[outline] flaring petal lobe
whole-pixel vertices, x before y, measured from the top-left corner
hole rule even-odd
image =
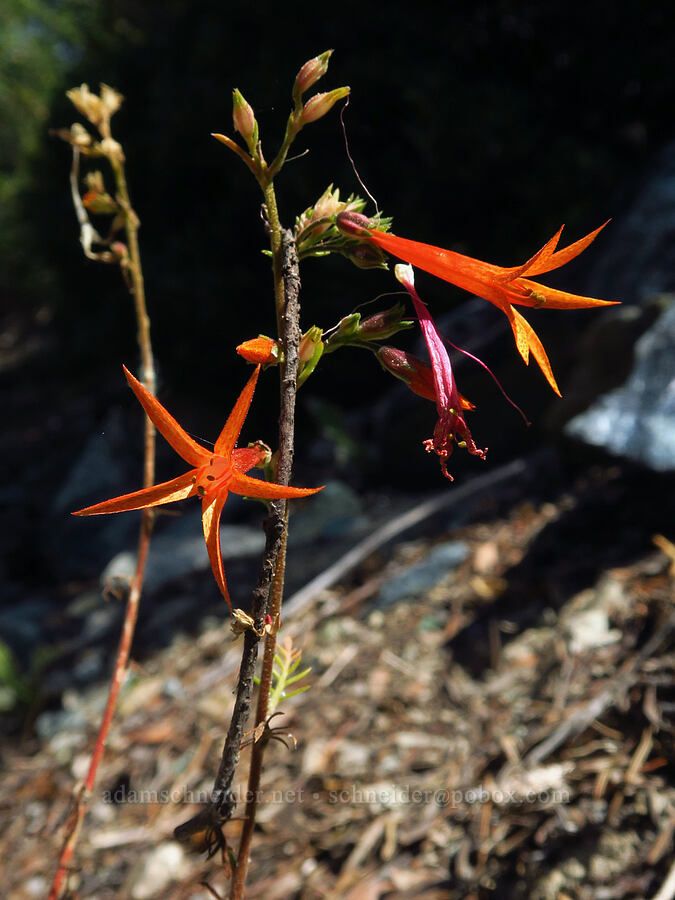
[[[214,450],[216,454],[229,457],[234,449],[237,440],[241,431],[252,400],[261,366],[258,364],[238,398],[215,444]]]
[[[155,397],[131,374],[127,368],[123,367],[128,383],[154,425],[176,452],[192,466],[200,466],[211,456],[210,452],[192,439]]]
[[[222,561],[219,526],[222,511],[228,495],[227,490],[223,490],[212,497],[205,497],[202,502],[202,519],[204,535],[208,554],[213,574],[220,590],[228,604],[231,612],[232,609]]]
[[[262,499],[289,499],[309,496],[323,489],[323,485],[316,488],[297,488],[289,486],[285,486],[255,478],[233,471],[230,483],[230,488],[233,492],[247,496]]]
[[[590,245],[595,238],[606,226],[610,220],[584,237],[562,249],[557,251],[543,259],[539,259],[532,267],[526,270],[528,275],[539,275],[563,266],[580,254]]]
[[[95,515],[135,510],[147,508],[184,499],[196,494],[196,470],[191,470],[174,479],[151,487],[117,497],[74,512],[73,515]]]

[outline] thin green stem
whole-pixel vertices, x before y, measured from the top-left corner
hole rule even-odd
[[[270,182],[278,173],[286,161],[287,155],[292,144],[295,138],[301,129],[298,125],[302,111],[302,104],[297,102],[294,111],[290,114],[282,144],[275,158],[268,168],[268,174]]]

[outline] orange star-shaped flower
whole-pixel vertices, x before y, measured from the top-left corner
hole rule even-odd
[[[545,350],[534,330],[524,317],[514,308],[514,304],[536,308],[557,309],[573,309],[612,305],[618,301],[607,301],[577,295],[547,287],[524,276],[540,275],[563,266],[585,250],[602,229],[604,225],[572,244],[560,250],[556,249],[563,228],[523,265],[509,268],[487,263],[452,251],[400,237],[381,231],[373,230],[367,217],[353,213],[342,213],[337,218],[338,227],[344,233],[354,237],[368,240],[387,252],[410,264],[487,300],[501,309],[506,315],[512,328],[518,351],[527,365],[531,352],[554,391],[560,393]]]
[[[315,493],[323,488],[305,489],[279,485],[253,478],[245,474],[265,457],[265,451],[260,447],[234,448],[250,406],[260,370],[259,364],[241,393],[212,451],[192,439],[151,393],[124,367],[126,378],[135,395],[158,430],[178,454],[193,467],[186,473],[166,482],[93,505],[72,514],[77,515],[95,515],[142,509],[180,500],[197,495],[202,498],[202,522],[208,555],[217,584],[231,609],[231,605],[222,562],[219,531],[220,517],[229,492],[264,499],[280,499],[304,497]]]

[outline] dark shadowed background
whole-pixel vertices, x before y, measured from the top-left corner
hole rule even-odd
[[[130,491],[140,470],[140,417],[121,375],[121,363],[138,368],[132,305],[116,269],[84,260],[68,189],[69,148],[48,133],[78,119],[64,92],[76,84],[107,82],[127,98],[112,125],[126,152],[133,203],[142,220],[141,243],[161,399],[196,436],[213,439],[246,377],[247,367],[233,352],[239,341],[274,328],[258,188],[240,161],[209,136],[214,130],[231,134],[231,90],[238,87],[256,111],[268,159],[281,138],[294,77],[303,61],[328,48],[336,49],[321,90],[350,84],[352,93],[345,121],[351,151],[361,176],[398,233],[508,266],[523,262],[564,223],[571,242],[613,216],[614,222],[578,262],[548,277],[548,283],[583,293],[593,262],[674,134],[673,8],[668,3],[561,3],[557,0],[455,3],[433,11],[431,3],[288,5],[144,0],[5,0],[0,13],[0,271],[1,307],[0,392],[5,410],[0,451],[4,473],[5,579],[13,602],[38,597],[62,578],[66,539],[85,541],[86,522],[72,539],[66,497],[59,495],[90,436],[119,428],[116,456]],[[365,353],[346,351],[327,358],[299,396],[297,483],[336,477],[356,487],[415,490],[440,485],[437,462],[420,449],[435,423],[433,407],[394,385]],[[458,343],[477,348],[535,424],[528,430],[482,371],[459,361],[459,386],[479,407],[471,421],[476,442],[490,447],[489,466],[549,441],[557,403],[535,366],[524,369],[498,311],[420,273],[418,290]],[[302,132],[295,149],[308,154],[289,163],[277,183],[282,219],[288,225],[332,183],[345,194],[360,190],[347,156],[337,111]],[[360,271],[338,257],[307,262],[303,269],[303,325],[329,327],[358,304],[398,287],[389,273]],[[574,377],[579,337],[603,311],[531,314],[546,346],[563,391]],[[244,437],[274,440],[274,378],[263,382]],[[626,375],[626,356],[615,355],[603,369],[605,388]],[[452,471],[467,478],[483,465],[456,453]],[[160,440],[159,476],[176,474],[175,458]]]

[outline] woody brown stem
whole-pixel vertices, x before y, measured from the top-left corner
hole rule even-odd
[[[280,370],[281,389],[279,429],[279,449],[277,479],[279,484],[288,484],[291,478],[294,444],[294,422],[298,367],[298,351],[301,332],[299,295],[300,285],[298,260],[295,243],[291,232],[285,231],[280,235],[278,264],[275,268],[275,276],[278,270],[284,289],[283,305],[278,304],[280,331],[280,342],[285,361]],[[266,635],[255,722],[256,726],[266,721],[276,645],[276,635],[279,628],[283,595],[288,527],[288,504],[278,500],[274,505],[273,516],[282,522],[282,536],[270,593],[269,612],[272,622],[272,630]],[[259,795],[264,751],[267,741],[261,740],[253,744],[247,790],[247,801],[236,866],[230,889],[230,900],[239,900],[243,897]]]
[[[274,219],[270,218],[275,297],[280,327],[280,338],[285,361],[281,369],[281,393],[277,482],[285,485],[290,482],[293,452],[294,418],[300,332],[299,319],[299,278],[297,257],[292,232],[281,232],[273,196],[266,191],[267,207],[274,210]],[[204,830],[214,835],[233,814],[237,804],[232,785],[240,753],[240,746],[250,711],[259,638],[252,629],[245,632],[234,706],[210,800],[206,807],[173,831],[179,841],[188,841],[190,837]],[[285,553],[286,501],[275,501],[270,504],[270,514],[265,523],[266,544],[257,586],[252,595],[252,614],[257,632],[263,632],[265,615],[270,612],[273,623],[277,621],[283,590],[283,576]],[[273,660],[275,643],[267,644],[272,635],[267,635],[264,657],[270,652]],[[266,675],[263,667],[263,677],[268,679],[268,690],[260,692],[268,696],[270,675]],[[245,863],[240,869],[244,880],[246,873]],[[254,814],[251,818],[251,831],[254,820]],[[256,713],[256,724],[261,720]]]

